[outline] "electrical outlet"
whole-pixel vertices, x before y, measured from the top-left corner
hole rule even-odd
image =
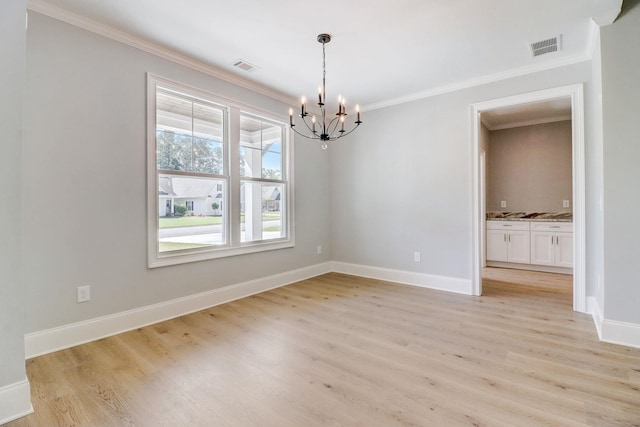
[[[322,252],[322,246],[320,245],[318,245],[316,249],[317,256],[318,254],[319,256]]]
[[[86,302],[90,300],[90,286],[79,286],[81,287],[77,287],[77,302],[79,303]]]
[[[507,203],[508,202],[504,201],[499,202],[501,203],[501,208],[505,208],[507,207]]]
[[[414,251],[414,261],[417,262],[421,262],[421,253],[416,251],[415,253]]]
[[[570,201],[568,200],[563,200],[562,204],[563,206],[563,208],[569,208],[570,206]]]

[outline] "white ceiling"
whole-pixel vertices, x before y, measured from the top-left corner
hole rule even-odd
[[[349,104],[358,103],[373,108],[503,77],[585,60],[591,57],[593,38],[592,16],[598,22],[615,19],[623,0],[378,0],[374,2],[361,0],[326,0],[319,2],[300,0],[188,0],[30,0],[30,8],[36,11],[55,11],[51,16],[65,14],[89,22],[93,21],[173,50],[225,71],[266,86],[286,96],[306,96],[314,100],[322,77],[321,45],[315,40],[318,33],[330,33],[334,38],[327,46],[327,94],[329,99],[343,94]],[[562,51],[531,58],[529,43],[558,35],[562,37]],[[231,66],[240,58],[261,68],[249,73]]]
[[[500,108],[484,112],[481,115],[482,121],[489,130],[497,130],[522,126],[553,122],[567,120],[571,120],[572,114],[571,97],[557,99],[514,106],[510,107]]]

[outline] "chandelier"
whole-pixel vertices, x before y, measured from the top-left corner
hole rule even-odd
[[[306,106],[306,98],[302,96],[300,114],[297,116],[301,118],[306,129],[301,132],[296,129],[293,114],[293,109],[289,109],[290,121],[290,126],[297,134],[309,139],[322,141],[322,148],[326,150],[328,141],[333,141],[343,137],[351,133],[361,124],[359,106],[356,104],[356,116],[355,125],[349,130],[345,130],[345,122],[347,115],[345,107],[345,99],[340,95],[338,98],[338,109],[334,116],[327,115],[326,108],[326,75],[325,44],[331,42],[331,35],[322,33],[317,36],[317,41],[322,44],[322,65],[323,69],[322,80],[322,84],[319,88],[318,93],[318,100],[317,104],[320,110],[318,118],[314,115],[310,115]]]

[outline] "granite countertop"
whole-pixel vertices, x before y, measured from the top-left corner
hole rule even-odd
[[[573,222],[573,216],[571,212],[558,212],[554,213],[544,212],[487,212],[486,219],[491,220],[521,221],[537,221],[560,222]]]

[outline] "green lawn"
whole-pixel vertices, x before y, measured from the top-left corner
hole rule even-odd
[[[188,243],[168,242],[159,242],[159,252],[165,252],[181,250],[198,248],[211,246],[211,245],[204,244]]]
[[[222,224],[223,220],[222,216],[186,216],[182,217],[163,217],[159,218],[159,228],[166,228],[183,227],[198,226]],[[262,221],[276,220],[280,220],[281,216],[280,213],[275,213],[272,212],[268,213],[262,213]],[[244,214],[241,217],[241,223],[244,223]],[[270,231],[279,231],[276,229]]]
[[[281,231],[281,227],[279,226],[271,226],[273,227],[269,227],[263,228],[263,231],[270,232]]]
[[[275,220],[280,220],[281,216],[279,212],[272,212],[268,213],[263,213],[262,216],[262,221]],[[245,217],[243,213],[241,216],[241,223],[245,223]]]
[[[263,213],[262,215],[262,219],[263,221],[270,220],[279,220],[281,217],[280,213]]]
[[[159,228],[186,227],[193,226],[214,225],[222,223],[222,216],[185,216],[183,217],[165,217],[159,218]]]

